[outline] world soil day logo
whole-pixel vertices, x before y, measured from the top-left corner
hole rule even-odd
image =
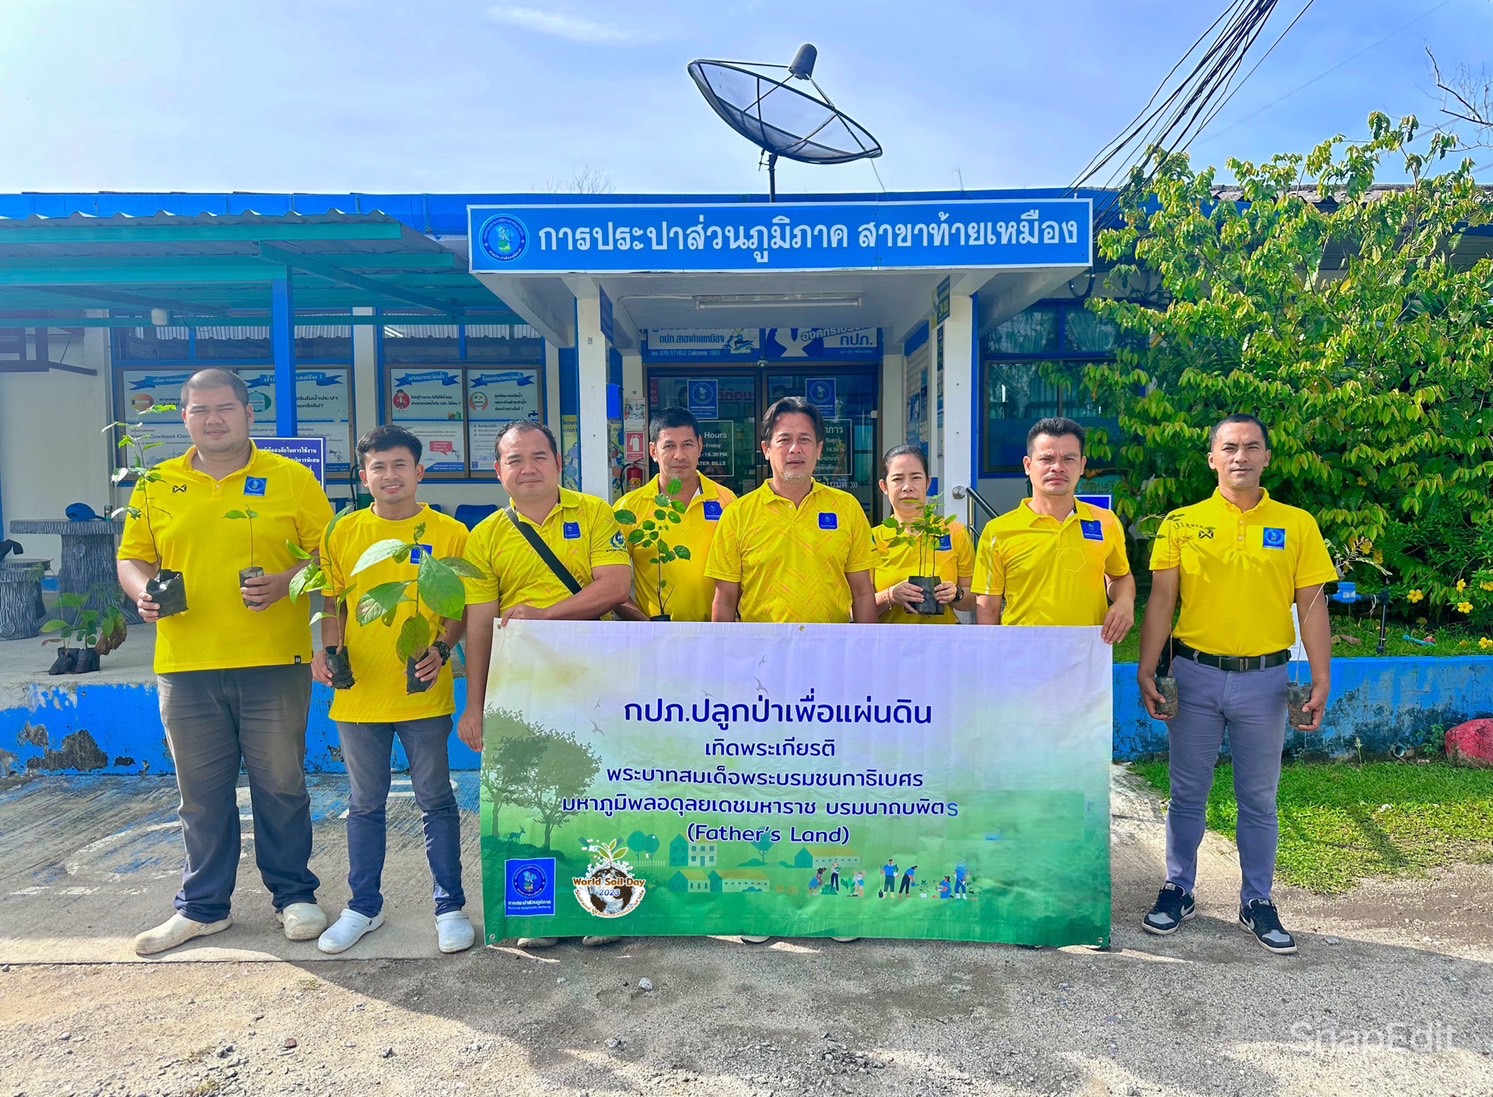
[[[619,918],[629,913],[640,905],[646,892],[646,882],[633,876],[631,866],[620,858],[629,850],[610,842],[603,845],[592,844],[588,848],[597,857],[588,867],[585,876],[572,878],[575,896],[581,906],[594,916],[605,918]]]
[[[490,218],[483,226],[480,233],[480,242],[485,253],[499,262],[511,262],[521,257],[526,249],[528,232],[523,223],[510,216],[502,215]]]

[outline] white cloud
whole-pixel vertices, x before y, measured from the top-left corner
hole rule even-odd
[[[489,9],[488,16],[496,22],[587,44],[620,45],[637,44],[643,37],[635,31],[597,22],[584,17],[525,7],[497,6]]]

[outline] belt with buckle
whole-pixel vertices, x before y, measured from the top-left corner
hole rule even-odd
[[[1173,641],[1175,655],[1202,665],[1229,672],[1243,672],[1267,669],[1285,664],[1289,661],[1291,653],[1288,649],[1261,656],[1240,657],[1215,655],[1201,652],[1179,641]]]

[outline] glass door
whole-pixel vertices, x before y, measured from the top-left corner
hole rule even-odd
[[[649,418],[670,407],[686,407],[697,416],[703,432],[700,471],[740,495],[758,487],[764,478],[762,459],[757,439],[760,380],[754,370],[726,370],[714,366],[681,370],[651,369],[648,382]],[[657,465],[649,459],[649,475],[657,476]]]
[[[766,374],[766,391],[763,409],[774,400],[787,395],[803,396],[818,407],[827,426],[823,453],[814,474],[818,481],[854,494],[874,521],[884,508],[878,487],[879,476],[877,423],[878,371],[874,369],[827,368],[811,366],[792,371],[769,369]]]

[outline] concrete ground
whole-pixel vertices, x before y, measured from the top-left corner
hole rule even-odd
[[[1172,939],[1142,934],[1137,920],[1154,896],[1163,855],[1160,804],[1118,769],[1113,808],[1115,943],[1110,953],[940,943],[780,941],[757,947],[731,939],[632,939],[604,949],[480,949],[449,958],[437,953],[417,815],[407,795],[392,801],[387,924],[340,958],[279,936],[247,842],[233,930],[147,962],[129,951],[130,936],[168,915],[181,862],[170,778],[56,778],[0,784],[0,1095],[521,1094],[1251,1094],[1493,1094],[1493,866],[1460,867],[1428,880],[1373,882],[1337,899],[1284,890],[1277,899],[1302,948],[1296,957],[1270,956],[1233,924],[1237,871],[1229,843],[1209,836],[1200,870],[1199,917]],[[334,915],[345,898],[344,778],[312,778],[322,902]],[[475,816],[467,815],[467,865],[476,886]],[[475,774],[458,778],[464,809],[475,809]]]

